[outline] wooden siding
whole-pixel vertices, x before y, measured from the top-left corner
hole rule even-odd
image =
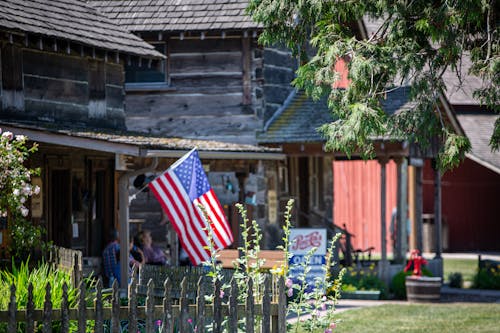
[[[67,124],[73,126],[88,126],[124,129],[124,116],[123,69],[122,65],[107,63],[103,60],[71,56],[62,54],[29,49],[16,44],[5,44],[2,48],[2,118]]]
[[[262,63],[255,60],[256,40],[248,40],[244,44],[242,38],[214,39],[205,40],[197,39],[167,39],[169,53],[168,76],[172,87],[166,91],[148,91],[140,93],[129,92],[126,97],[127,111],[127,128],[131,130],[169,136],[209,139],[239,143],[256,143],[255,131],[261,129],[262,121],[259,116],[262,109],[261,95],[258,91],[260,82],[255,79],[257,66]]]
[[[500,233],[500,219],[498,211],[498,206],[500,195],[500,175],[467,158],[459,167],[444,174],[442,180],[442,213],[443,223],[447,226],[449,245],[449,251],[500,251],[499,237]],[[424,214],[432,214],[434,210],[433,172],[430,163],[426,163],[424,170]]]
[[[295,77],[296,61],[288,50],[276,48],[265,48],[263,54],[263,64],[264,94],[266,103],[265,114],[264,116],[265,120],[269,119],[282,104],[294,88],[290,84]]]
[[[341,227],[345,224],[348,231],[354,235],[352,242],[354,249],[364,249],[373,246],[376,252],[381,252],[380,206],[380,164],[376,161],[351,161],[334,161],[333,165],[334,189],[334,223]],[[392,160],[386,167],[386,188],[387,202],[386,206],[387,246],[388,252],[392,252],[390,225],[391,213],[396,204],[397,166]]]

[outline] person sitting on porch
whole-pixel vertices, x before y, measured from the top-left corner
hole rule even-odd
[[[145,262],[146,264],[155,265],[167,265],[167,259],[166,255],[162,249],[153,245],[153,241],[151,236],[151,232],[148,230],[142,230],[137,236],[137,238],[140,242],[140,246],[144,254]]]

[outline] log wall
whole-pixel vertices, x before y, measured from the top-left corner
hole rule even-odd
[[[124,85],[123,65],[107,62],[103,59],[69,55],[41,50],[35,50],[16,44],[5,43],[1,47],[1,74],[2,81],[0,113],[1,118],[12,120],[24,120],[65,124],[73,126],[91,126],[101,128],[114,128],[123,129],[125,124],[123,83]]]
[[[161,90],[143,89],[139,92],[127,91],[127,129],[155,134],[190,138],[207,139],[238,143],[256,143],[255,132],[262,129],[263,123],[283,102],[291,91],[290,82],[294,76],[294,61],[288,52],[283,50],[263,49],[257,45],[256,38],[242,36],[226,38],[193,39],[166,38],[168,58],[167,75],[165,82],[170,82],[168,88]]]

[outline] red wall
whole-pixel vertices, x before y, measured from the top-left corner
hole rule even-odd
[[[365,249],[374,245],[376,253],[381,251],[380,204],[380,164],[376,161],[356,161],[351,160],[347,161],[333,161],[334,187],[334,206],[333,211],[334,223],[342,228],[345,223],[348,231],[354,235],[353,244],[354,249]],[[396,164],[392,161],[386,165],[386,190],[386,200],[387,250],[391,251],[389,226],[392,209],[396,206],[396,191],[397,173]]]
[[[442,200],[443,222],[448,225],[449,235],[449,251],[500,251],[500,175],[467,158],[459,167],[444,174],[442,178]],[[424,170],[424,213],[433,213],[434,203],[433,172],[428,162]]]

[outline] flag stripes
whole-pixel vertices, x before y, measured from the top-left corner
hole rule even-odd
[[[210,252],[208,248],[208,227],[211,231],[212,239],[215,250],[221,249],[230,245],[234,239],[223,210],[213,190],[209,185],[196,151],[193,150],[178,161],[159,177],[149,183],[149,187],[162,206],[173,226],[185,251],[193,264],[197,265],[210,258]],[[209,221],[206,221],[204,214],[198,205],[203,206]],[[178,176],[183,177],[182,181]]]

